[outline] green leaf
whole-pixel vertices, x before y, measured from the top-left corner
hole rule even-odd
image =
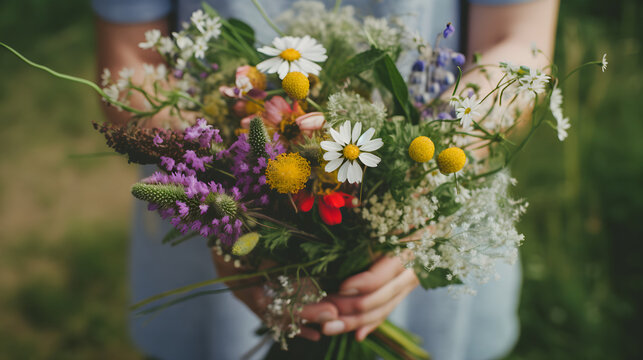
[[[462,284],[462,282],[458,277],[454,277],[450,280],[447,279],[447,275],[451,273],[443,268],[437,268],[431,271],[421,266],[416,266],[414,269],[420,282],[421,286],[425,289],[432,289],[457,284]]]
[[[178,229],[173,227],[168,231],[162,240],[163,245],[164,244],[172,241],[182,236],[182,234]]]
[[[371,263],[371,258],[369,253],[363,247],[359,247],[352,251],[346,256],[346,260],[341,264],[337,272],[337,278],[345,278],[354,274],[368,267]]]
[[[347,77],[357,75],[365,71],[373,68],[376,63],[383,59],[386,54],[384,51],[373,48],[355,55],[339,66],[335,72],[334,77],[337,81]]]
[[[392,93],[394,101],[394,115],[402,115],[408,120],[415,124],[419,123],[419,114],[409,101],[409,93],[406,83],[397,68],[393,60],[387,55],[386,55],[376,63],[374,69],[377,76],[382,85]]]

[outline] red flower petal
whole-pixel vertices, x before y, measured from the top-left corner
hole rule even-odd
[[[307,212],[311,210],[314,203],[314,196],[306,191],[302,190],[293,196],[293,197],[298,209],[299,210],[303,212]]]
[[[345,204],[346,207],[351,208],[358,206],[360,205],[353,205],[353,199],[355,199],[355,197],[349,194],[348,194],[341,192],[335,192],[343,197]]]
[[[345,206],[345,200],[343,196],[341,195],[344,193],[337,192],[333,192],[323,197],[323,200],[327,205],[332,206],[336,208],[340,208],[344,206]]]
[[[318,203],[319,212],[322,219],[326,224],[331,225],[335,225],[341,223],[342,219],[342,215],[340,210],[336,207],[328,205],[323,200]]]

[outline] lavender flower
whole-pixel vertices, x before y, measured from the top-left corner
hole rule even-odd
[[[444,35],[442,36],[446,39],[452,34],[455,32],[455,29],[451,22],[448,22],[442,34]]]

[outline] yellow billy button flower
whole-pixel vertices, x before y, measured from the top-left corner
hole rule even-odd
[[[446,174],[454,173],[460,171],[464,167],[466,160],[466,156],[463,150],[457,147],[452,147],[444,150],[439,154],[437,159],[438,167],[441,173]]]
[[[286,75],[282,81],[282,87],[287,94],[292,98],[296,100],[302,100],[306,98],[309,92],[310,85],[308,77],[304,74],[300,72],[291,72]]]
[[[238,256],[243,256],[249,254],[255,247],[260,237],[259,233],[255,232],[245,234],[237,239],[232,248],[232,254]]]
[[[409,155],[411,159],[417,162],[422,163],[427,162],[432,159],[434,154],[435,148],[434,144],[430,138],[423,136],[419,136],[414,139],[411,143],[408,150]]]
[[[311,168],[309,162],[298,153],[286,153],[278,155],[276,159],[270,160],[266,169],[266,181],[272,189],[276,189],[279,193],[296,193],[304,188],[311,174]]]

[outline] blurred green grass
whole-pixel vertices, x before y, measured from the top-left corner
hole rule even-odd
[[[561,144],[550,129],[542,129],[516,160],[513,172],[520,182],[515,194],[530,200],[531,206],[520,227],[527,237],[522,253],[525,277],[520,313],[522,322],[520,340],[508,359],[631,359],[643,357],[639,334],[643,288],[641,257],[643,198],[643,124],[641,120],[641,46],[643,38],[640,20],[643,6],[635,0],[622,0],[617,2],[565,0],[561,6],[556,61],[564,71],[608,52],[609,69],[604,75],[597,68],[586,70],[563,85],[564,111],[573,123],[569,138]],[[68,155],[107,151],[102,138],[91,129],[90,120],[101,118],[98,100],[87,88],[56,79],[28,67],[6,52],[0,50],[0,118],[3,124],[0,133],[0,318],[0,359],[124,359],[141,357],[133,347],[127,333],[127,257],[130,199],[127,189],[136,178],[136,170],[119,158],[77,159]],[[86,0],[74,0],[53,3],[45,0],[18,0],[0,3],[0,39],[21,50],[32,59],[66,73],[93,79],[95,62],[91,11]]]

